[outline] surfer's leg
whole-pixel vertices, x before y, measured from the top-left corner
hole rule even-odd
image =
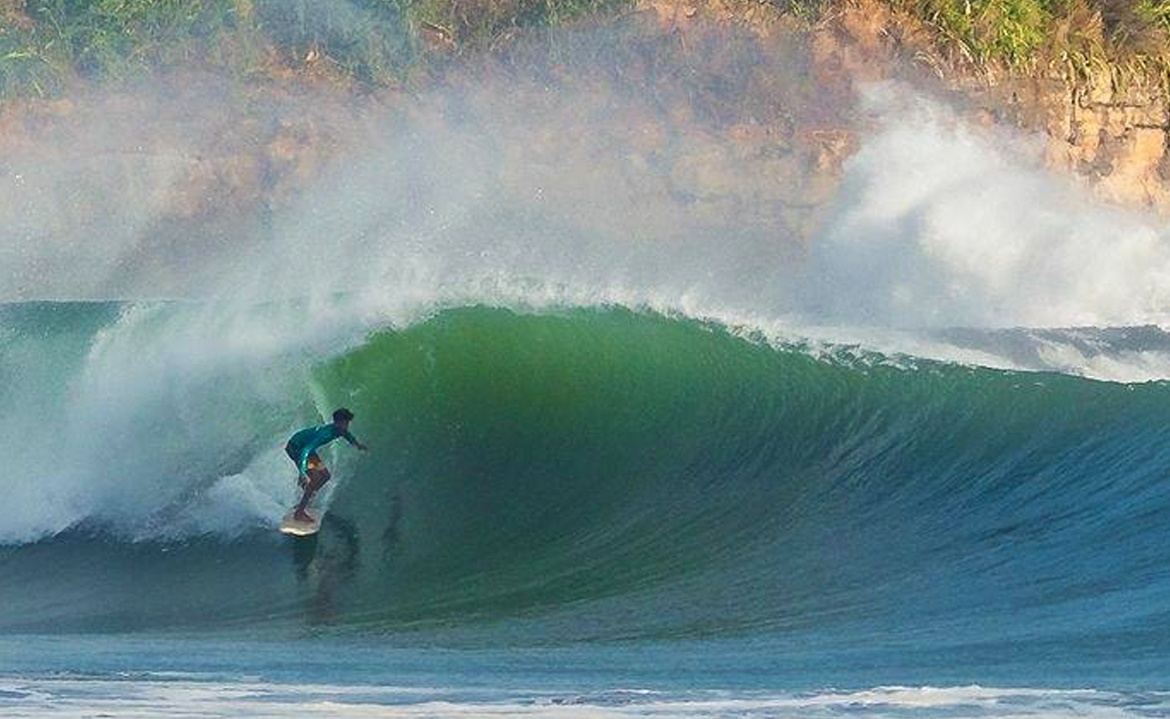
[[[329,470],[322,465],[319,469],[310,470],[309,477],[308,490],[313,494],[320,490],[331,478]]]
[[[314,493],[310,486],[306,486],[303,491],[302,497],[294,511],[294,518],[301,521],[306,521],[310,519],[305,510]]]
[[[290,444],[286,444],[284,450],[296,469],[298,476],[298,485],[300,485],[300,473],[298,457],[298,451]]]
[[[304,488],[302,497],[295,510],[294,515],[299,520],[306,521],[311,518],[304,512],[315,493],[331,478],[329,471],[319,459],[314,460],[310,459],[308,474],[309,481]]]
[[[312,518],[305,512],[307,507],[320,486],[316,476],[316,471],[310,470],[309,476],[309,480],[303,491],[302,497],[294,512],[294,517],[299,520],[304,521],[308,521]]]

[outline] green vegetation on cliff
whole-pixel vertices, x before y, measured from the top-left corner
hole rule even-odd
[[[488,47],[520,28],[547,27],[586,15],[601,14],[628,7],[628,0],[0,0],[0,96],[54,94],[76,80],[121,80],[182,62],[241,73],[270,73],[282,67],[299,70],[313,66],[326,73],[375,85],[391,83],[425,59],[428,42],[451,53],[465,47]]]
[[[182,63],[224,70],[240,75],[270,75],[281,70],[311,71],[374,86],[400,81],[412,68],[469,48],[496,48],[525,28],[549,28],[586,16],[607,15],[634,5],[638,0],[0,0],[0,96],[56,94],[78,80],[118,81]],[[778,14],[789,14],[805,25],[831,21],[842,4],[867,2],[896,19],[950,62],[982,70],[1029,72],[1054,68],[1079,78],[1105,73],[1165,80],[1170,74],[1170,0],[768,0]]]
[[[884,0],[897,10],[921,19],[938,32],[940,44],[960,59],[982,68],[999,67],[1015,70],[1027,70],[1059,65],[1072,75],[1086,76],[1098,69],[1163,74],[1170,65],[1170,0]]]
[[[1103,70],[1118,75],[1140,75],[1163,80],[1170,71],[1170,0],[777,0],[783,9],[813,23],[832,18],[842,5],[862,3],[875,6],[903,23],[916,25],[926,30],[926,42],[947,55],[949,60],[981,70],[999,69],[1021,73],[1058,67],[1074,77],[1085,77]]]

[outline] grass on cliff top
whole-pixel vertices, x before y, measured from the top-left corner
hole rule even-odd
[[[917,0],[917,6],[932,6],[926,17],[943,31],[944,36],[974,64],[985,67],[998,65],[1011,69],[1028,69],[1041,65],[1059,64],[1076,77],[1089,77],[1097,70],[1106,69],[1143,74],[1149,71],[1164,75],[1170,66],[1170,0],[979,0]]]
[[[467,49],[495,48],[524,28],[551,28],[585,16],[609,14],[632,6],[636,0],[0,0],[0,96],[56,94],[78,80],[120,81],[180,63],[204,64],[242,75],[265,72],[275,65],[298,71],[311,65],[371,86],[397,82],[414,66]],[[1058,67],[1077,78],[1097,77],[1103,70],[1115,76],[1155,77],[1170,86],[1170,0],[874,0],[925,31],[932,46],[950,61],[983,70],[1028,71]],[[810,24],[831,16],[839,5],[856,0],[770,0],[779,12],[790,14]]]
[[[426,43],[438,39],[448,54],[469,47],[486,47],[524,27],[551,27],[584,16],[626,9],[632,0],[0,0],[0,96],[55,94],[77,80],[119,81],[179,63],[203,64],[247,75],[275,62],[295,70],[313,64],[363,83],[382,86],[396,81],[424,59]]]
[[[31,0],[23,11],[8,0],[6,11],[0,11],[0,91],[7,93],[16,88],[45,94],[58,88],[68,75],[120,78],[136,70],[186,59],[198,51],[198,45],[231,24],[232,7],[226,2],[197,3],[155,2],[148,0],[101,0],[85,3],[62,0]]]
[[[952,60],[983,70],[1000,68],[1012,71],[1028,71],[1057,65],[1075,77],[1088,78],[1103,70],[1115,73],[1160,77],[1163,82],[1170,71],[1170,0],[877,0],[901,16],[925,24],[933,34],[934,45]],[[792,5],[800,5],[805,15],[824,16],[835,5],[849,0],[782,0]]]
[[[1170,84],[1170,0],[872,0],[894,12],[894,16],[927,29],[931,44],[952,62],[983,71],[999,69],[1020,73],[1057,66],[1075,78],[1088,79],[1104,71],[1112,74],[1115,81],[1138,77]],[[772,0],[778,9],[811,25],[833,16],[837,7],[857,0]]]

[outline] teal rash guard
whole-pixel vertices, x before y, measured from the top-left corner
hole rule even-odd
[[[286,449],[291,456],[295,454],[299,457],[298,466],[302,475],[307,474],[307,462],[310,456],[319,448],[340,437],[344,438],[349,444],[357,446],[357,439],[348,431],[340,432],[334,423],[329,423],[322,425],[303,429],[295,433],[288,441]]]

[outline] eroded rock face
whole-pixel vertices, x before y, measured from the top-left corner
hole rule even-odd
[[[9,247],[62,245],[82,254],[95,235],[117,245],[128,256],[175,255],[175,247],[230,243],[243,233],[273,232],[273,220],[294,213],[348,164],[368,160],[369,148],[382,148],[379,160],[393,166],[402,147],[465,145],[489,171],[479,178],[483,194],[506,211],[540,215],[577,230],[647,242],[694,232],[755,232],[772,243],[800,246],[814,236],[846,161],[859,145],[858,84],[898,77],[955,99],[975,125],[1009,124],[1044,135],[1044,162],[1083,181],[1102,199],[1170,212],[1170,110],[1161,88],[1114,88],[1106,75],[1076,84],[1060,76],[996,77],[956,72],[931,53],[926,33],[871,0],[856,0],[809,35],[772,7],[744,0],[644,0],[640,11],[595,32],[575,30],[551,52],[543,44],[432,77],[407,91],[368,93],[291,74],[251,84],[191,72],[170,74],[148,89],[78,92],[65,99],[24,101],[0,107],[0,256]],[[21,0],[0,0],[0,20],[25,21]],[[385,197],[386,204],[421,202],[421,191],[406,184],[407,197]],[[387,138],[421,138],[395,147]]]
[[[24,31],[32,29],[33,23],[26,13],[24,0],[0,0],[0,22],[8,26]]]
[[[1049,96],[1041,100],[1050,110],[1042,127],[1050,138],[1050,155],[1053,166],[1073,172],[1091,183],[1096,194],[1105,200],[1148,206],[1164,212],[1170,211],[1170,186],[1165,175],[1167,163],[1167,128],[1170,123],[1165,100],[1139,88],[1112,90],[1074,88],[1061,97]],[[1093,80],[1097,87],[1107,81],[1104,77]]]
[[[76,242],[98,235],[138,263],[156,264],[168,287],[182,280],[165,259],[238,240],[242,235],[281,231],[295,216],[314,211],[314,201],[354,165],[369,173],[407,177],[365,201],[372,233],[403,224],[390,215],[458,212],[435,205],[443,189],[411,181],[409,167],[447,161],[449,182],[475,188],[469,202],[570,230],[645,244],[664,237],[752,232],[771,243],[799,246],[810,236],[852,144],[853,105],[843,86],[831,92],[814,72],[805,38],[773,29],[767,37],[693,16],[685,32],[650,15],[636,15],[584,42],[576,35],[552,52],[521,49],[507,62],[458,69],[409,93],[357,94],[284,81],[244,88],[227,79],[196,75],[174,76],[151,88],[78,94],[65,101],[10,104],[0,115],[0,247]]]
[[[925,88],[951,95],[955,103],[968,109],[968,116],[976,125],[1003,122],[1046,137],[1046,165],[1081,180],[1100,200],[1170,212],[1170,111],[1163,86],[1151,80],[1118,87],[1108,70],[1087,79],[1069,77],[1058,68],[1039,69],[1028,77],[960,68],[937,55],[926,30],[874,0],[859,0],[842,4],[837,16],[817,30],[811,45],[818,74],[830,86],[893,78],[907,79]]]
[[[756,233],[766,244],[799,247],[813,237],[837,189],[843,164],[858,147],[865,121],[856,108],[859,84],[897,77],[951,97],[975,126],[1006,123],[1044,134],[1044,162],[1084,181],[1102,199],[1170,211],[1169,109],[1161,92],[1137,87],[1115,90],[1104,77],[1080,86],[1058,77],[1005,78],[945,73],[914,28],[882,13],[884,5],[858,0],[810,35],[773,10],[734,0],[648,0],[641,11],[599,30],[575,31],[551,51],[540,43],[432,76],[412,89],[370,93],[290,76],[253,84],[190,72],[170,74],[148,89],[80,92],[60,100],[31,100],[0,109],[0,246],[66,245],[83,254],[91,236],[116,245],[128,259],[156,256],[160,273],[177,249],[235,242],[241,235],[280,231],[281,219],[313,211],[313,199],[355,164],[382,163],[389,174],[452,149],[450,180],[472,184],[482,205],[566,228],[641,243],[691,234]],[[419,215],[437,210],[428,204],[439,190],[412,182],[407,179],[373,202]],[[371,224],[371,233],[403,221],[384,219]],[[475,167],[473,179],[461,176],[460,162]],[[11,0],[0,11],[19,11]]]
[[[1170,212],[1170,110],[1163,86],[1137,83],[1117,88],[1108,70],[1090,78],[1069,78],[1056,68],[1024,77],[964,68],[937,54],[932,33],[914,18],[891,11],[889,5],[871,0],[852,0],[835,7],[832,17],[814,30],[804,47],[810,72],[821,92],[846,105],[860,84],[891,79],[907,81],[930,93],[946,96],[977,126],[1005,123],[1045,137],[1044,160],[1048,167],[1082,181],[1100,200]],[[656,13],[665,31],[687,38],[711,23],[731,24],[773,44],[793,30],[782,14],[755,4],[732,0],[645,0],[644,5]],[[835,139],[821,147],[823,173],[813,173],[804,179],[824,186],[825,179],[858,144],[855,123],[841,123],[835,118],[823,122],[816,134]]]

